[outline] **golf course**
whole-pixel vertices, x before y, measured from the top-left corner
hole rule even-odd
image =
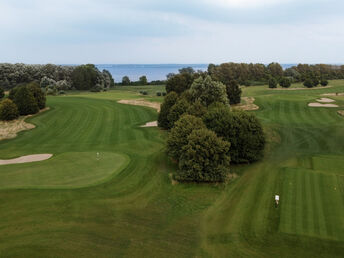
[[[177,169],[177,165],[169,159],[165,151],[167,132],[156,127],[140,127],[148,122],[156,121],[158,114],[154,108],[117,103],[121,100],[143,99],[147,101],[162,103],[164,97],[155,95],[157,91],[164,92],[164,86],[119,86],[106,92],[94,93],[84,91],[69,92],[65,95],[47,97],[48,110],[25,120],[37,127],[20,133],[16,138],[0,141],[0,159],[11,159],[27,155],[42,154],[53,154],[48,160],[29,163],[0,165],[0,257],[344,257],[344,117],[337,112],[344,109],[344,96],[335,94],[344,92],[344,80],[331,80],[328,87],[304,88],[301,84],[294,84],[288,89],[269,89],[267,85],[242,88],[242,96],[253,98],[259,109],[252,111],[263,125],[267,141],[264,159],[250,165],[231,165],[232,179],[226,183],[207,184],[183,183],[171,180],[171,173]],[[332,99],[338,107],[311,107],[307,105],[325,97]],[[280,196],[279,206],[275,205],[275,194]],[[147,90],[147,96],[139,95],[142,89]]]

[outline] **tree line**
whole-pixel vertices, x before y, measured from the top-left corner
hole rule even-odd
[[[232,111],[230,107],[232,96],[237,94],[240,100],[241,92],[236,81],[231,78],[225,85],[218,77],[214,78],[206,72],[196,72],[189,69],[181,70],[179,74],[170,75],[166,85],[167,96],[164,98],[158,118],[158,126],[169,131],[167,142],[167,154],[178,163],[179,169],[174,178],[181,181],[206,182],[224,182],[229,172],[231,163],[248,163],[256,161],[262,158],[265,144],[265,139],[262,126],[255,116],[246,112],[238,111]]]

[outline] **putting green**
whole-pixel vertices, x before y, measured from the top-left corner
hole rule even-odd
[[[129,158],[125,155],[114,153],[99,153],[99,158],[96,152],[73,152],[71,153],[64,153],[45,161],[13,165],[6,165],[1,167],[0,176],[0,189],[27,188],[78,188],[98,184],[107,180],[113,177],[121,171],[129,162]]]

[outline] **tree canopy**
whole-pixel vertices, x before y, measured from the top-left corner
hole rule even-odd
[[[16,105],[12,100],[8,99],[5,99],[0,102],[0,120],[10,121],[15,119],[18,118],[19,114],[18,109]]]

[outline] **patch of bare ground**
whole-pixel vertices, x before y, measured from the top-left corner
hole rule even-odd
[[[306,88],[308,87],[300,88],[269,88],[269,90],[272,90],[277,91],[275,90],[279,91],[278,90],[286,91],[290,90],[288,91],[299,90],[310,90],[323,89],[330,88],[333,86],[328,86],[324,87],[318,87]]]
[[[338,105],[334,104],[330,104],[314,103],[309,103],[308,106],[311,107],[325,107],[332,108],[339,107]]]
[[[18,118],[18,119],[11,121],[0,121],[0,141],[2,140],[15,138],[19,132],[32,129],[35,128],[35,125],[25,122],[25,119],[34,115],[29,115],[27,116],[23,116]],[[46,109],[42,109],[39,113],[49,110],[49,108],[44,108]]]
[[[344,93],[324,93],[326,94],[321,94],[324,96],[344,96]]]
[[[157,121],[152,121],[154,122],[148,122],[144,125],[140,126],[143,127],[157,127],[158,125]]]
[[[6,160],[1,160],[0,158],[0,165],[18,164],[23,163],[27,163],[41,161],[46,160],[52,157],[54,155],[50,154],[34,154],[36,155],[32,155],[22,156],[17,158]]]
[[[330,103],[335,102],[335,100],[327,98],[323,98],[315,100],[318,102],[326,103]]]
[[[231,105],[231,109],[232,108],[236,110],[240,110],[249,111],[258,110],[259,108],[260,107],[254,104],[255,98],[253,97],[242,97],[242,103],[233,105]]]
[[[135,100],[119,100],[118,103],[123,104],[135,105],[139,106],[143,106],[153,108],[160,112],[160,103],[154,102],[150,102],[143,99],[137,99]]]
[[[173,185],[177,185],[179,182],[176,180],[174,180],[173,175],[172,173],[169,173],[169,177],[171,180],[171,184]]]
[[[337,111],[339,115],[344,116],[344,110],[339,110]]]

